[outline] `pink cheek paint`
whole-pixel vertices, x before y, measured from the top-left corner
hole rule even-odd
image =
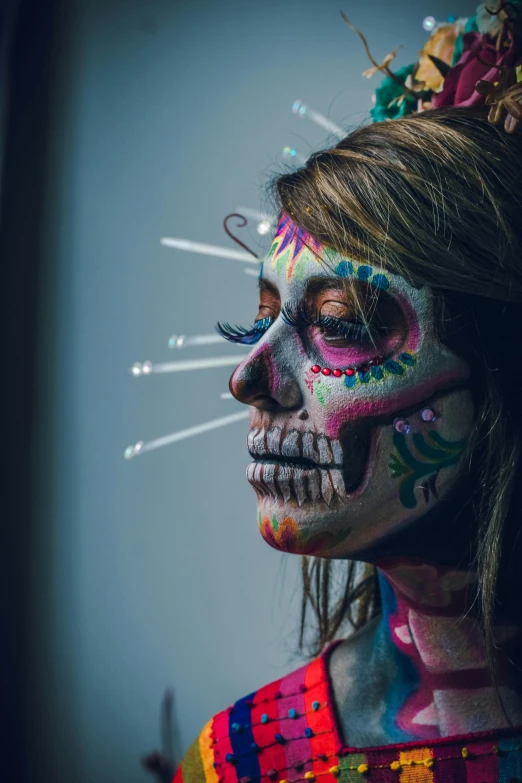
[[[357,344],[347,347],[335,347],[323,341],[316,341],[316,346],[320,351],[323,358],[323,364],[331,368],[339,368],[344,369],[351,366],[355,367],[367,361],[377,358],[381,359],[390,358],[403,349],[403,339],[399,336],[378,340],[375,345],[371,344]]]
[[[398,410],[419,404],[432,395],[443,390],[447,390],[464,382],[470,374],[466,366],[454,368],[451,372],[444,372],[417,385],[404,390],[399,394],[387,394],[383,387],[383,393],[371,400],[349,399],[350,391],[343,388],[341,391],[346,393],[346,397],[336,396],[332,403],[341,406],[327,417],[325,425],[325,432],[330,437],[336,437],[344,424],[365,417],[390,415]],[[335,378],[331,382],[338,382]]]
[[[420,327],[417,313],[408,297],[398,292],[394,292],[395,298],[399,304],[406,319],[407,329],[407,338],[404,345],[404,350],[415,352],[419,350],[422,340]]]
[[[377,347],[365,345],[355,345],[347,347],[337,348],[330,345],[318,339],[314,344],[321,353],[323,359],[322,364],[332,368],[346,368],[352,366],[356,366],[373,357],[380,355],[384,352],[380,346]]]

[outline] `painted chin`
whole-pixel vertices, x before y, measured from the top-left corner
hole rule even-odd
[[[261,535],[268,544],[277,550],[300,555],[308,555],[325,554],[341,544],[350,536],[351,528],[347,526],[335,534],[329,531],[324,531],[316,533],[303,531],[299,523],[291,515],[285,515],[280,521],[275,515],[271,517],[265,513],[259,512],[259,527]]]

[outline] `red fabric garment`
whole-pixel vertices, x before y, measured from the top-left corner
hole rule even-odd
[[[328,649],[323,655],[289,675],[254,692],[212,718],[187,752],[172,783],[321,783],[355,783],[367,779],[376,783],[522,783],[522,727],[509,731],[491,731],[453,737],[368,748],[343,747],[335,714],[327,665]]]

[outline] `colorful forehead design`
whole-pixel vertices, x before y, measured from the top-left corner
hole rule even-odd
[[[307,263],[311,260],[319,264],[324,260],[332,265],[336,273],[340,276],[346,278],[353,276],[360,280],[369,282],[379,288],[385,290],[390,287],[390,279],[379,271],[375,272],[371,266],[346,259],[334,250],[323,245],[302,228],[297,225],[287,213],[283,213],[275,234],[274,240],[268,255],[274,269],[279,274],[286,269],[286,276],[287,280],[302,278]]]

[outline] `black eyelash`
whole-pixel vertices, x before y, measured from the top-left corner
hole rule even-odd
[[[274,320],[272,317],[267,317],[255,322],[253,326],[248,329],[238,325],[232,326],[226,322],[217,324],[216,329],[219,334],[227,340],[231,342],[250,345],[255,343],[259,340],[272,324]]]
[[[303,302],[301,301],[296,304],[287,304],[282,307],[281,314],[282,319],[289,325],[297,329],[307,327],[314,324],[314,318],[312,318],[308,306]]]
[[[310,326],[315,326],[323,329],[331,334],[358,342],[372,339],[373,335],[371,329],[361,322],[347,321],[332,315],[320,316],[316,316],[312,315],[306,303],[300,302],[297,306],[285,305],[282,310],[281,315],[284,321],[288,324],[298,329],[306,328]]]
[[[322,316],[317,320],[315,325],[322,328],[331,334],[358,342],[362,342],[371,339],[372,335],[369,327],[362,323],[345,321],[334,316]]]

